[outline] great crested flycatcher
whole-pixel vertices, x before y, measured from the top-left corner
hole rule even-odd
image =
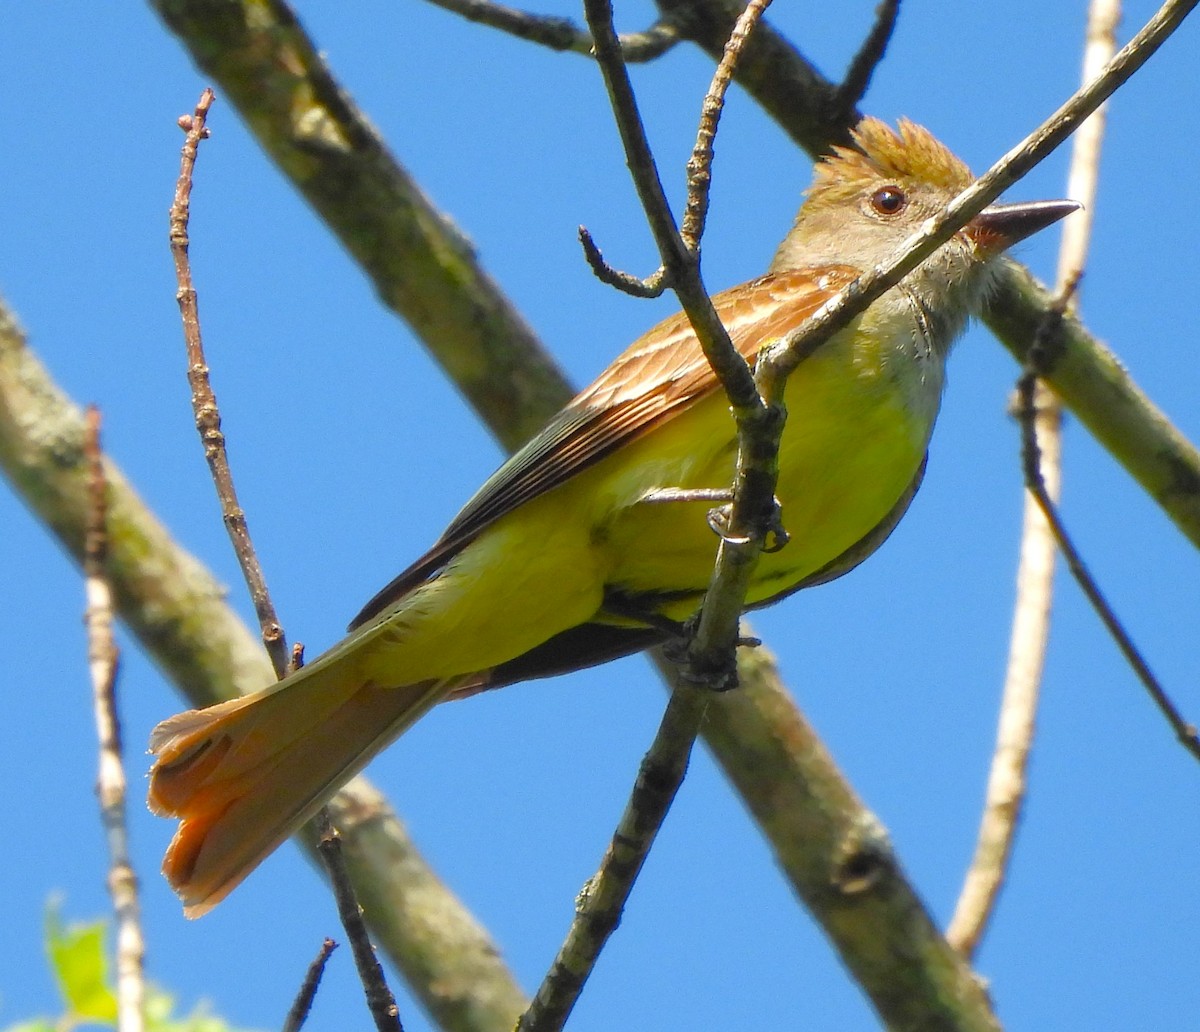
[[[677,313],[643,335],[487,481],[429,550],[365,606],[344,640],[297,673],[242,698],[172,716],[153,731],[149,804],[154,812],[182,820],[164,859],[164,872],[192,917],[213,907],[367,761],[439,701],[522,680],[581,668],[657,644],[698,609],[711,573],[716,547],[703,502],[647,500],[662,489],[722,488],[731,483],[737,442],[728,404],[685,316]],[[919,486],[943,388],[945,355],[988,290],[992,262],[1005,248],[1074,211],[1073,202],[1055,201],[990,206],[797,368],[785,388],[788,419],[781,441],[777,493],[790,543],[758,561],[746,603],[753,607],[842,575],[876,549],[896,526]],[[909,235],[972,181],[967,167],[924,129],[902,120],[897,131],[869,117],[856,127],[852,146],[839,147],[817,164],[813,184],[767,274],[715,296],[715,306],[739,353],[752,362],[764,343],[791,332],[862,271],[889,258]]]

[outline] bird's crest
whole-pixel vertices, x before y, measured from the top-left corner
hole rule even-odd
[[[897,130],[876,118],[864,117],[852,132],[853,146],[836,146],[831,153],[816,165],[809,196],[820,195],[835,202],[852,198],[868,185],[884,180],[916,179],[920,182],[958,192],[970,185],[973,178],[966,165],[924,128],[906,119],[900,119]]]

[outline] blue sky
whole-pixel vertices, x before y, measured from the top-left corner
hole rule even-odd
[[[245,133],[230,105],[218,102],[198,176],[191,237],[205,333],[241,495],[286,629],[314,652],[333,643],[360,604],[426,546],[502,457],[488,433]],[[76,400],[104,407],[106,446],[182,543],[215,569],[249,617],[191,421],[165,225],[181,143],[175,123],[206,83],[147,7],[25,4],[6,11],[0,61],[0,289],[55,377]],[[909,875],[939,920],[948,919],[974,842],[1005,656],[1020,505],[1016,432],[1005,411],[1016,367],[986,332],[975,330],[957,347],[925,486],[895,538],[854,575],[756,617],[799,700],[864,798],[888,826]],[[1200,999],[1195,974],[1200,898],[1188,874],[1200,849],[1200,769],[1178,748],[1070,583],[1061,577],[1030,796],[1009,884],[978,964],[1009,1028],[1192,1028]],[[579,255],[574,227],[585,222],[614,262],[645,273],[655,265],[595,70],[584,58],[540,51],[418,3],[310,4],[298,11],[344,83],[436,203],[472,237],[485,264],[579,385],[672,306],[627,299],[596,283]],[[371,767],[430,860],[494,934],[527,991],[535,988],[561,939],[577,889],[594,870],[661,713],[663,694],[638,658],[557,681],[529,684],[437,710]],[[791,893],[738,801],[702,750],[571,1029],[874,1028],[871,1012]],[[42,911],[56,892],[72,919],[105,914],[103,846],[93,796],[95,757],[76,571],[8,489],[0,490],[0,637],[6,719],[0,773],[11,792],[0,891],[6,921],[0,1027],[58,1007],[41,951]],[[1192,440],[1200,439],[1200,368],[1195,359],[1197,26],[1189,23],[1113,102],[1082,311],[1087,325],[1119,353],[1136,380]],[[296,849],[288,845],[210,917],[187,923],[156,869],[171,828],[141,807],[142,741],[181,700],[126,638],[121,701],[131,768],[133,846],[142,874],[151,978],[245,1027],[276,1028],[323,934],[341,935],[328,893]],[[980,171],[1065,99],[1077,81],[1084,4],[912,2],[863,107],[926,124]],[[1067,421],[1065,514],[1104,587],[1189,715],[1200,716],[1196,674],[1200,563],[1193,548],[1074,420]],[[735,89],[719,137],[704,274],[714,290],[762,272],[809,179],[808,161]],[[635,74],[663,178],[676,201],[710,64],[688,47]],[[829,75],[838,75],[870,21],[873,4],[780,4],[769,16]],[[348,954],[333,961],[309,1028],[365,1027]],[[1062,196],[1066,154],[1053,157],[1011,192],[1012,199]],[[1056,234],[1023,245],[1019,255],[1043,278],[1053,275]],[[622,28],[650,20],[641,4],[617,7]],[[406,1029],[425,1029],[425,1016],[401,993]],[[1128,4],[1126,38],[1154,7]],[[574,4],[545,2],[542,9],[578,17]]]

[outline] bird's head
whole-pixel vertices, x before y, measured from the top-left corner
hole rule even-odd
[[[838,146],[815,166],[813,183],[792,229],[776,253],[772,272],[830,264],[848,265],[863,270],[888,260],[908,238],[974,180],[966,165],[924,128],[901,118],[897,129],[868,116],[853,130],[851,146]],[[933,304],[948,300],[946,289],[973,310],[986,279],[983,273],[988,261],[1016,243],[1077,209],[1069,200],[991,205],[974,218],[904,281]]]

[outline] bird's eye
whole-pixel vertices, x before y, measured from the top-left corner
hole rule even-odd
[[[885,216],[893,216],[899,213],[907,204],[907,196],[898,186],[890,185],[878,189],[871,195],[870,202],[873,209],[879,214]]]

